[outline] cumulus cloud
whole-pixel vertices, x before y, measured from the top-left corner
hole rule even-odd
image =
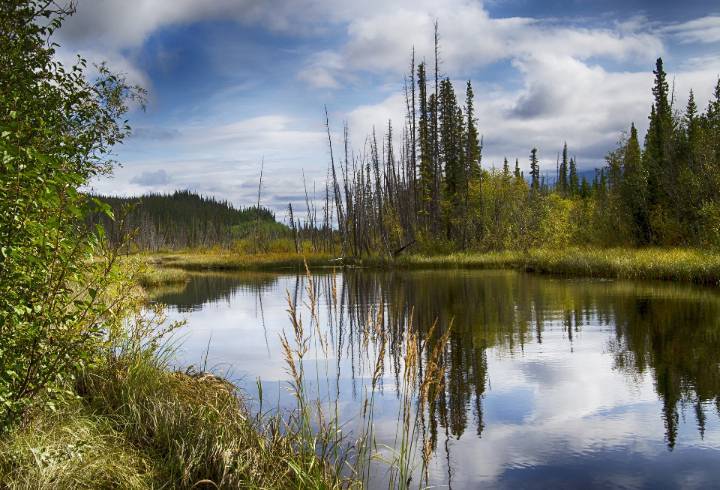
[[[543,169],[555,168],[555,155],[566,139],[584,168],[602,165],[604,156],[633,120],[642,131],[645,127],[651,100],[652,67],[656,57],[667,55],[666,38],[672,35],[688,41],[693,35],[707,43],[713,41],[718,17],[711,16],[659,29],[657,24],[639,16],[602,27],[589,27],[568,22],[527,18],[492,18],[480,3],[455,0],[434,8],[413,8],[405,4],[389,6],[374,13],[359,16],[348,23],[346,42],[335,51],[331,64],[321,65],[324,79],[342,85],[334,73],[370,72],[400,79],[408,64],[410,46],[414,46],[417,60],[433,58],[433,25],[436,18],[440,24],[442,73],[473,79],[480,130],[484,133],[486,163],[499,165],[504,156],[525,158],[530,148],[536,146],[544,152]],[[693,87],[701,103],[706,102],[717,75],[717,57],[710,56],[687,61],[673,73],[678,104],[683,103],[688,90]],[[376,103],[359,106],[348,114],[348,118],[354,131],[367,134],[373,127],[384,126],[390,117],[397,123],[404,121],[405,101],[401,94],[393,94]],[[513,69],[507,84],[485,84],[476,75],[497,62],[509,62]],[[456,80],[455,86],[463,99],[464,80]],[[612,69],[607,66],[626,67]]]
[[[483,84],[475,84],[475,100],[479,129],[484,138],[484,165],[499,167],[504,157],[519,158],[522,166],[527,165],[527,155],[534,145],[540,150],[541,166],[544,170],[554,169],[557,154],[565,140],[582,168],[591,168],[603,165],[603,157],[617,142],[623,131],[628,131],[631,121],[642,131],[646,129],[651,100],[652,71],[614,71],[567,56],[548,56],[515,60],[514,66],[520,72],[523,83],[519,89]],[[405,102],[402,94],[394,94],[375,104],[364,105],[350,112],[348,120],[355,133],[367,134],[375,125],[380,131],[390,118],[399,123],[404,120]],[[689,89],[694,88],[699,105],[704,108],[717,78],[717,72],[711,68],[690,70],[671,74],[675,81],[677,107],[684,106]],[[459,100],[464,100],[464,81],[455,80]],[[363,141],[356,138],[354,144],[361,145]]]
[[[583,60],[595,57],[605,57],[617,60],[625,60],[639,56],[652,57],[662,52],[662,42],[656,35],[638,30],[643,24],[626,24],[616,30],[576,27],[528,18],[492,18],[480,3],[461,0],[453,0],[433,9],[394,4],[370,13],[366,13],[350,20],[346,28],[347,42],[332,55],[326,51],[322,58],[312,57],[308,67],[323,74],[324,79],[333,79],[333,75],[349,71],[389,72],[396,74],[406,69],[410,48],[415,47],[417,60],[432,59],[434,46],[432,31],[435,19],[440,23],[442,69],[450,73],[465,74],[500,60],[533,57],[548,53],[558,56],[568,56]]]
[[[215,19],[232,20],[245,24],[260,24],[274,30],[285,31],[297,30],[317,12],[320,2],[302,0],[298,2],[290,0],[272,0],[265,2],[250,0],[216,0],[205,2],[194,0],[135,0],[130,4],[125,0],[79,0],[77,13],[67,20],[60,31],[61,39],[79,45],[87,44],[115,49],[136,47],[141,45],[149,36],[159,29],[170,26]],[[298,24],[297,20],[305,20]]]

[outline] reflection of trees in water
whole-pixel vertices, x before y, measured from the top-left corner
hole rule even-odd
[[[198,310],[205,304],[229,300],[235,293],[243,291],[258,294],[271,290],[279,278],[276,274],[257,272],[248,272],[243,274],[201,273],[191,274],[189,280],[182,288],[165,290],[158,290],[156,295],[151,289],[151,295],[154,301],[168,305],[177,307],[180,312],[185,312]]]
[[[421,342],[436,319],[441,332],[452,323],[452,334],[444,353],[445,387],[430,408],[428,428],[434,442],[440,427],[458,438],[466,431],[470,415],[477,434],[481,435],[484,427],[482,401],[487,379],[487,349],[492,347],[508,357],[520,353],[528,342],[541,342],[548,329],[561,329],[570,348],[578,332],[587,324],[615,325],[615,337],[609,344],[617,368],[636,380],[649,370],[654,378],[656,390],[662,401],[668,447],[672,449],[676,441],[679,407],[692,403],[701,435],[704,431],[706,402],[714,401],[720,408],[720,297],[711,291],[683,285],[557,279],[509,272],[432,272],[345,273],[337,294],[339,304],[328,303],[334,319],[333,338],[338,351],[351,360],[353,376],[364,371],[371,359],[367,357],[367,320],[378,316],[378,305],[382,304],[392,373],[398,380],[402,362],[403,333],[411,317]],[[332,276],[320,279],[330,297]]]
[[[676,442],[679,417],[678,406],[692,405],[700,434],[704,436],[706,416],[705,406],[713,401],[720,412],[720,304],[715,297],[706,297],[702,299],[637,296],[618,298],[616,312],[617,345],[615,350],[617,367],[629,373],[640,374],[650,370],[654,380],[656,390],[663,403],[663,416],[668,447],[672,449]]]
[[[614,325],[615,334],[608,344],[616,368],[632,379],[639,380],[648,372],[653,377],[656,391],[662,402],[668,447],[672,449],[676,442],[680,408],[690,406],[703,436],[708,405],[714,402],[720,412],[720,295],[711,290],[667,283],[643,283],[560,279],[505,271],[466,271],[386,272],[346,271],[343,275],[317,274],[312,277],[329,319],[329,337],[338,355],[338,378],[341,358],[350,360],[351,375],[356,393],[363,377],[374,368],[378,337],[370,326],[377,320],[384,324],[388,356],[385,368],[399,385],[403,363],[404,334],[411,318],[420,343],[428,342],[431,352],[439,335],[428,338],[428,333],[436,319],[439,332],[446,331],[452,320],[452,334],[444,352],[445,379],[443,388],[429,408],[426,423],[434,447],[440,429],[459,439],[471,423],[480,436],[484,427],[482,402],[487,382],[487,348],[493,348],[502,356],[518,355],[529,343],[544,342],[549,330],[561,330],[570,350],[578,332],[587,324]],[[156,299],[184,311],[195,309],[206,303],[227,300],[238,291],[246,290],[262,298],[263,292],[277,289],[278,274],[252,272],[239,274],[195,274],[183,290],[160,294]],[[290,299],[296,303],[305,301],[306,276],[297,276],[290,290]],[[422,379],[424,366],[421,362],[418,383]]]

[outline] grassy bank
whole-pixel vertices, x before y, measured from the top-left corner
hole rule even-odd
[[[512,251],[477,253],[470,252],[439,255],[406,254],[394,259],[378,257],[373,258],[340,260],[327,254],[311,254],[304,256],[296,254],[236,254],[221,252],[190,252],[144,256],[155,266],[155,272],[148,274],[147,285],[159,285],[165,283],[162,278],[184,280],[183,271],[222,270],[278,270],[303,268],[304,259],[312,269],[325,267],[358,266],[372,268],[436,269],[516,269],[531,272],[571,276],[679,281],[711,285],[720,284],[720,253],[701,250],[677,248],[672,249],[662,248],[631,249],[623,248],[595,249],[591,248],[570,248],[562,250],[542,249],[524,251]]]
[[[0,427],[0,488],[21,489],[88,488],[364,488],[371,479],[370,465],[380,464],[386,467],[390,488],[408,488],[417,477],[421,488],[433,449],[420,417],[435,401],[445,373],[443,355],[450,331],[438,332],[432,327],[422,346],[414,329],[409,325],[399,352],[407,364],[398,386],[399,407],[396,440],[405,441],[397,450],[374,445],[374,398],[384,370],[389,339],[375,317],[362,324],[363,336],[373,344],[364,357],[365,366],[359,388],[364,394],[359,413],[350,426],[338,418],[339,398],[314,398],[308,393],[304,367],[310,346],[319,341],[320,362],[330,362],[331,351],[321,333],[318,296],[314,281],[309,281],[298,310],[292,302],[288,306],[290,329],[281,335],[282,354],[289,377],[288,388],[297,402],[295,409],[264,408],[261,388],[258,410],[249,410],[243,394],[231,382],[204,371],[174,371],[168,361],[172,353],[160,347],[174,327],[165,326],[162,305],[146,305],[129,315],[122,313],[122,326],[108,330],[108,339],[76,375],[57,389],[34,401],[19,424],[10,428]],[[429,367],[421,377],[417,377],[419,359],[426,359]]]
[[[283,422],[280,418],[264,419],[251,416],[232,385],[211,375],[179,373],[163,369],[149,359],[143,361],[121,362],[90,373],[82,382],[77,398],[67,398],[59,402],[54,411],[48,409],[31,414],[24,425],[0,442],[0,478],[3,488],[138,488],[297,488],[305,485],[332,488],[341,484],[333,468],[321,461],[296,450],[299,436],[292,429],[282,432]]]
[[[183,269],[175,268],[161,268],[149,263],[138,275],[137,282],[142,286],[146,288],[162,286],[177,285],[181,285],[185,283],[189,280],[189,273]]]
[[[531,250],[526,252],[462,253],[438,256],[408,255],[389,262],[373,261],[365,262],[369,265],[419,269],[424,268],[473,268],[477,269],[510,268],[533,272],[571,276],[679,281],[713,285],[720,284],[720,253],[688,249],[627,249],[621,248],[599,249],[571,248],[563,250]]]
[[[20,489],[91,488],[333,488],[354,486],[354,481],[340,478],[337,462],[302,449],[315,442],[296,424],[297,418],[249,412],[238,389],[227,381],[211,374],[193,371],[179,372],[170,369],[163,354],[147,343],[145,323],[91,364],[51,403],[41,400],[27,412],[23,422],[0,438],[0,488]],[[323,432],[314,432],[314,437],[323,438]]]
[[[342,262],[335,260],[336,256],[320,253],[309,253],[304,255],[292,253],[271,253],[257,254],[237,253],[222,251],[199,252],[195,251],[187,251],[189,252],[152,254],[145,256],[157,266],[166,269],[181,269],[187,271],[197,271],[220,270],[224,271],[243,270],[264,270],[303,269],[305,260],[311,268],[329,267],[341,265]]]

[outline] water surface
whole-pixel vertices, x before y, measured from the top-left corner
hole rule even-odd
[[[376,335],[368,336],[366,326],[380,318],[388,344],[381,381],[374,394],[376,434],[379,443],[393,445],[399,404],[398,393],[403,362],[402,340],[411,328],[423,341],[437,320],[436,334],[453,325],[444,353],[444,388],[430,408],[425,427],[435,452],[429,469],[431,484],[456,488],[545,488],[549,487],[704,488],[715,486],[720,474],[720,294],[714,290],[679,284],[556,278],[508,271],[426,271],[385,273],[355,271],[314,276],[321,330],[330,345],[326,354],[315,340],[306,359],[308,381],[319,396],[338,395],[340,418],[353,421],[366,394],[377,352]],[[289,379],[278,336],[291,328],[287,317],[288,299],[299,306],[307,301],[307,276],[294,274],[240,273],[217,275],[195,275],[185,287],[156,292],[158,300],[168,304],[171,317],[189,320],[177,362],[183,365],[204,363],[230,376],[253,395],[258,377],[262,382],[264,397],[275,405],[291,406],[293,401],[287,390]],[[378,487],[384,484],[380,468],[373,480]]]

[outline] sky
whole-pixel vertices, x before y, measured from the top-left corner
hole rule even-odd
[[[264,169],[262,203],[282,215],[289,202],[304,205],[305,191],[323,193],[329,160],[324,111],[326,105],[336,146],[340,147],[343,123],[349,124],[353,153],[360,155],[374,126],[381,133],[392,118],[397,132],[404,123],[403,81],[409,70],[411,49],[415,49],[416,59],[432,61],[434,21],[439,22],[441,73],[453,80],[460,100],[464,100],[466,80],[473,82],[477,122],[484,141],[483,167],[500,167],[505,156],[527,168],[530,148],[538,147],[542,170],[554,173],[557,155],[565,141],[581,169],[596,168],[633,121],[644,135],[651,102],[652,71],[657,57],[662,56],[674,90],[676,109],[684,108],[690,88],[704,110],[720,73],[720,5],[708,0],[665,1],[497,0],[365,0],[79,0],[77,13],[65,22],[57,37],[59,58],[69,64],[77,53],[95,63],[103,61],[149,91],[146,109],[133,108],[128,117],[134,133],[114,152],[120,164],[112,177],[92,181],[94,192],[127,195],[188,189],[242,206],[255,204],[262,161]]]

